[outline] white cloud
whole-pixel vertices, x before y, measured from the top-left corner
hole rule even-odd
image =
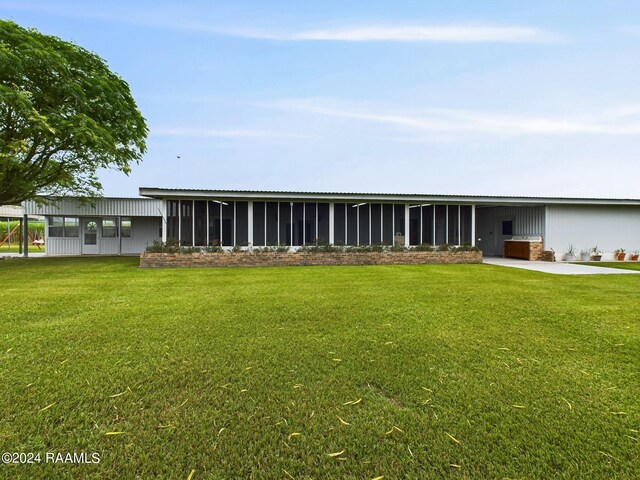
[[[218,32],[233,36],[247,38],[284,41],[331,41],[354,42],[437,42],[460,43],[547,43],[560,41],[562,36],[534,28],[517,26],[475,25],[452,25],[382,25],[352,26],[340,28],[331,28],[290,31],[281,31],[234,29],[223,30]],[[198,27],[192,24],[193,29]]]
[[[623,121],[627,116],[612,117],[604,113],[588,119],[573,117],[546,117],[472,111],[460,109],[438,109],[434,108],[408,113],[388,108],[357,105],[323,99],[288,99],[262,105],[285,110],[301,111],[314,114],[386,124],[401,129],[423,132],[475,134],[485,134],[506,136],[519,135],[557,135],[580,134],[615,135],[632,135],[640,133],[640,123],[631,121]]]

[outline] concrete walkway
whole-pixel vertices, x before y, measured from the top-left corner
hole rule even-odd
[[[553,262],[531,261],[507,258],[493,257],[485,257],[482,263],[493,265],[517,268],[536,271],[553,274],[576,275],[605,274],[640,274],[640,271],[584,265],[566,263],[562,262]]]

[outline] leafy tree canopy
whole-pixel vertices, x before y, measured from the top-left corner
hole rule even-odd
[[[146,150],[147,125],[131,95],[128,84],[116,74],[110,71],[103,59],[78,45],[29,29],[23,28],[13,22],[0,20],[0,204],[16,204],[27,199],[42,200],[51,195],[73,195],[91,197],[99,195],[102,188],[96,173],[101,168],[113,169],[129,174],[132,164],[139,162]]]

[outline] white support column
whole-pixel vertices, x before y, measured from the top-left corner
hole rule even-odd
[[[448,203],[445,207],[445,244],[449,244],[449,232],[448,228],[449,224],[449,207]]]
[[[356,219],[356,244],[359,245],[360,245],[360,224],[359,226],[360,212],[359,214],[360,207],[358,206],[356,206],[356,214],[357,212]]]
[[[471,206],[471,242],[472,246],[476,246],[476,208],[475,204]]]
[[[329,244],[333,245],[335,243],[334,238],[335,240],[334,229],[334,203],[329,203]]]
[[[179,200],[178,203],[178,245],[181,245],[181,230],[182,214],[181,216],[182,210],[182,200]]]
[[[164,244],[167,240],[168,221],[167,210],[167,202],[166,198],[162,198],[162,208],[161,212],[162,220],[162,237],[161,239]],[[120,231],[121,225],[119,221],[118,228],[118,234],[121,238]]]
[[[247,215],[248,227],[248,242],[250,246],[253,246],[254,239],[253,238],[254,234],[253,227],[254,229],[253,214],[253,201],[248,201],[248,211]]]
[[[409,233],[410,225],[410,206],[408,203],[404,205],[405,209],[405,222],[404,230],[405,230],[404,234],[405,240],[404,245],[408,247],[410,244],[410,237]]]
[[[192,206],[191,213],[192,233],[192,246],[195,246],[195,200],[191,200]]]
[[[432,239],[433,246],[436,246],[436,206],[434,203],[432,211],[433,213],[432,227],[433,241]]]
[[[210,203],[211,202],[207,201],[205,202],[206,208],[206,223],[205,227],[206,233],[206,245],[209,246],[210,244],[210,236],[209,221],[210,219],[209,214],[209,209]]]
[[[462,206],[458,205],[458,245],[462,245],[461,226],[461,207]]]

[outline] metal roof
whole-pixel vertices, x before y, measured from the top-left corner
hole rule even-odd
[[[546,205],[550,204],[595,205],[619,205],[640,206],[640,199],[587,198],[557,197],[506,196],[498,195],[489,196],[479,195],[412,194],[392,193],[319,192],[268,191],[248,190],[193,189],[146,187],[139,187],[140,196],[155,198],[179,198],[200,199],[212,198],[273,200],[277,199],[290,200],[359,201],[409,202],[458,203],[490,206],[495,205]]]

